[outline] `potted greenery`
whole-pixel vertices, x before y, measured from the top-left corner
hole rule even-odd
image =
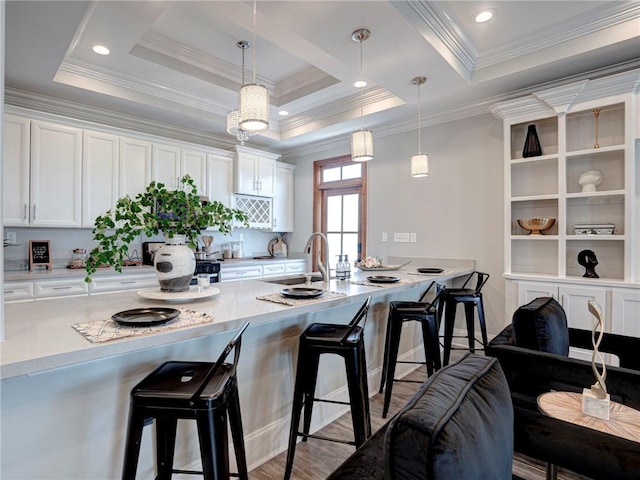
[[[179,187],[175,190],[168,190],[163,183],[151,182],[143,192],[137,195],[133,199],[128,196],[118,199],[114,208],[97,217],[94,223],[93,240],[98,244],[90,253],[86,262],[86,282],[91,282],[91,277],[98,267],[110,266],[120,273],[129,256],[129,245],[142,233],[149,237],[163,233],[168,244],[184,244],[188,253],[185,253],[185,272],[177,273],[178,262],[159,264],[156,258],[156,270],[163,290],[176,291],[186,291],[195,267],[193,251],[188,247],[197,247],[197,238],[201,231],[209,227],[217,228],[223,235],[232,232],[234,222],[241,222],[247,226],[247,217],[245,213],[237,209],[228,208],[219,201],[202,202],[193,179],[186,175],[179,180]],[[175,277],[176,273],[179,277],[186,277],[187,283],[177,287],[172,286],[166,277]]]

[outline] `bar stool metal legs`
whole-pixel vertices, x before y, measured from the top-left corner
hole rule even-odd
[[[348,325],[323,324],[317,323],[311,325],[301,334],[296,374],[288,448],[284,479],[288,480],[291,476],[297,440],[301,436],[304,443],[309,438],[331,441],[359,446],[371,436],[371,428],[364,337],[364,325],[359,327],[360,320],[365,320],[370,302],[370,296]],[[320,435],[310,434],[312,415],[314,402],[324,402],[350,405],[354,436],[354,441],[324,437]],[[315,398],[315,392],[320,358],[321,354],[335,354],[344,358],[349,396],[349,402],[344,402]],[[299,430],[301,416],[303,421],[302,431]]]
[[[441,323],[444,310],[444,341],[443,366],[448,365],[451,354],[457,304],[460,303],[464,304],[467,333],[468,347],[470,352],[475,352],[476,347],[474,310],[477,309],[480,328],[482,349],[486,348],[488,341],[481,289],[489,278],[489,274],[478,272],[473,272],[466,280],[462,288],[451,289],[447,288],[442,292],[442,296],[440,304],[438,308],[438,319]],[[476,284],[475,288],[467,288],[467,283],[476,275]]]
[[[173,473],[202,474],[205,480],[227,480],[232,475],[229,471],[229,461],[227,423],[229,423],[233,439],[239,478],[248,480],[236,371],[240,353],[241,335],[249,324],[247,323],[227,346],[215,363],[199,362],[166,362],[156,369],[132,389],[128,428],[122,476],[122,480],[135,480],[143,428],[156,420],[156,456],[157,476],[159,480],[170,480]],[[176,433],[178,419],[196,420],[203,472],[179,470],[173,468]],[[233,364],[225,363],[226,356],[235,349]]]
[[[384,354],[382,375],[379,393],[384,392],[384,401],[382,417],[386,418],[390,403],[394,382],[407,382],[422,383],[418,381],[395,379],[396,363],[426,364],[427,374],[431,375],[441,367],[438,337],[437,306],[440,293],[444,286],[434,281],[429,287],[418,302],[401,301],[390,303]],[[425,362],[403,361],[397,361],[403,323],[407,321],[420,321],[425,355]],[[431,303],[423,301],[427,296],[433,285],[437,285],[436,295]]]

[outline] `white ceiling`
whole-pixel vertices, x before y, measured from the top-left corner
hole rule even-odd
[[[421,88],[423,125],[486,112],[492,103],[564,81],[609,73],[640,66],[640,2],[631,1],[330,1],[257,1],[256,42],[253,38],[253,1],[98,1],[38,2],[6,1],[5,77],[7,103],[31,107],[36,97],[42,107],[60,109],[69,102],[107,110],[131,120],[131,116],[232,143],[234,139],[225,133],[226,112],[237,107],[237,91],[241,82],[241,52],[235,42],[245,39],[252,44],[246,55],[246,81],[252,80],[255,50],[257,80],[271,89],[270,131],[250,138],[249,144],[285,152],[306,145],[348,139],[350,132],[360,127],[361,105],[364,113],[363,125],[378,134],[417,128],[417,90],[410,79],[423,74],[429,79]],[[364,27],[371,31],[371,37],[363,43],[363,69],[368,85],[362,93],[351,85],[360,76],[359,45],[350,38],[354,30]],[[474,24],[471,14],[487,6],[496,10],[496,18],[485,24]],[[98,43],[108,46],[112,53],[105,57],[92,52],[91,47]],[[277,115],[281,108],[291,112],[286,118]]]

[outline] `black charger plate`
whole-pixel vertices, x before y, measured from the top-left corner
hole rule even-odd
[[[111,318],[118,323],[129,326],[151,326],[164,324],[174,319],[179,316],[180,311],[176,309],[170,308],[153,307],[151,308],[143,308],[127,310],[114,314]]]
[[[299,287],[295,287],[293,288],[289,288],[283,289],[279,292],[284,296],[289,298],[302,299],[311,299],[319,297],[325,293],[322,289]]]
[[[435,268],[426,267],[422,268],[418,268],[417,271],[420,273],[425,273],[436,274],[443,273],[444,270],[441,268]]]
[[[394,283],[399,281],[400,279],[399,277],[387,276],[369,276],[368,275],[367,280],[372,283]]]

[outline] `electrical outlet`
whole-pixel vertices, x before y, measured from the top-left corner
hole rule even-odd
[[[410,233],[410,242],[412,243],[416,243],[417,239],[417,237],[416,233]]]
[[[409,233],[394,233],[394,242],[405,243],[410,241],[410,237]]]
[[[13,245],[17,243],[17,237],[16,232],[11,231],[7,231],[6,234],[6,239],[8,243]]]
[[[387,242],[388,240],[388,236],[387,232],[382,232],[381,239],[382,242]]]

